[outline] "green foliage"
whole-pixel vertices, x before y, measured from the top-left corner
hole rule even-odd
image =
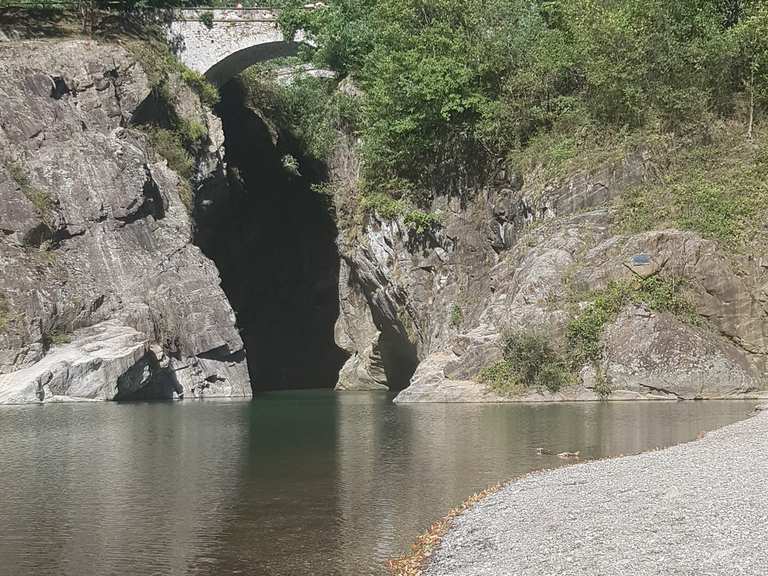
[[[517,333],[507,337],[504,345],[503,354],[504,360],[512,365],[522,381],[538,387],[542,386],[555,393],[567,380],[567,374],[564,361],[543,336],[532,333]]]
[[[503,360],[481,372],[478,379],[501,395],[513,395],[518,394],[529,388],[545,389],[553,393],[557,392],[572,380],[567,364],[558,352],[554,350],[543,336],[528,332],[520,332],[507,336],[504,343]]]
[[[414,208],[410,202],[403,198],[396,199],[387,194],[379,192],[363,195],[361,199],[361,206],[363,210],[375,213],[385,220],[393,220],[402,218],[403,223],[418,236],[431,232],[440,227],[441,221],[439,214]]]
[[[685,296],[683,281],[673,278],[663,278],[657,275],[645,279],[637,278],[628,281],[612,282],[603,290],[591,294],[589,302],[568,324],[566,335],[569,348],[569,362],[573,370],[579,370],[586,364],[596,364],[602,359],[602,350],[601,339],[606,325],[615,320],[621,310],[628,304],[642,304],[656,312],[669,312],[694,325],[701,323],[692,302]]]
[[[432,231],[440,226],[441,222],[439,215],[432,212],[428,212],[418,209],[413,209],[405,212],[403,219],[404,224],[418,235],[422,235]]]
[[[281,158],[281,162],[284,170],[294,176],[301,176],[299,169],[299,162],[294,156],[290,154],[286,154]]]
[[[626,283],[612,283],[604,290],[593,294],[591,302],[574,318],[569,323],[567,329],[567,339],[569,347],[569,357],[571,365],[575,370],[580,369],[584,364],[597,362],[601,359],[602,349],[600,342],[605,326],[614,320],[624,306],[628,302],[631,290]]]
[[[768,6],[764,2],[753,1],[745,2],[733,31],[733,35],[737,49],[737,65],[740,72],[739,77],[750,94],[750,98],[756,99],[758,105],[767,106],[768,101]]]
[[[194,206],[194,193],[189,180],[181,179],[177,188],[177,192],[182,203],[190,214],[192,213]]]
[[[208,131],[206,127],[199,122],[192,120],[188,120],[181,118],[175,118],[173,129],[187,148],[194,149],[202,145],[208,136]]]
[[[285,84],[277,82],[275,70],[265,66],[255,66],[246,70],[242,75],[252,105],[289,132],[299,143],[303,153],[318,160],[328,160],[338,137],[338,130],[345,126],[354,124],[359,111],[359,104],[356,99],[339,92],[334,81],[300,74],[292,82]]]
[[[752,247],[764,244],[768,222],[768,158],[765,152],[768,147],[768,132],[763,127],[754,132],[752,141],[745,139],[739,125],[714,126],[709,144],[694,142],[665,153],[670,162],[660,178],[648,181],[629,190],[619,203],[618,228],[620,232],[634,233],[664,226],[670,226],[694,231],[733,250],[750,252]]]
[[[526,386],[520,382],[518,373],[511,364],[503,360],[483,369],[479,374],[477,379],[479,383],[486,385],[498,394],[502,396],[512,397],[520,395],[526,390]]]
[[[197,120],[180,116],[176,110],[176,97],[173,92],[177,77],[196,93],[204,105],[213,106],[219,101],[218,90],[202,75],[183,66],[170,52],[165,44],[156,40],[149,39],[130,43],[129,48],[142,65],[148,75],[157,110],[156,118],[141,127],[149,137],[154,151],[168,162],[169,167],[181,177],[177,191],[182,202],[189,212],[193,207],[193,194],[192,181],[195,176],[196,158],[204,149],[209,137],[207,127]]]
[[[595,369],[595,376],[594,391],[603,399],[604,399],[611,395],[613,390],[602,367],[596,364]]]
[[[464,318],[463,312],[461,307],[457,304],[453,304],[451,310],[449,322],[451,327],[458,328],[463,324]]]
[[[220,99],[218,89],[207,80],[204,75],[185,66],[170,50],[164,39],[160,38],[149,37],[141,40],[134,40],[127,43],[128,49],[141,65],[147,75],[151,88],[156,91],[168,91],[168,84],[172,76],[177,75],[194,91],[205,105],[214,106]],[[172,100],[172,95],[168,94],[168,99]]]
[[[362,196],[361,205],[364,210],[377,213],[380,217],[386,220],[393,220],[399,218],[406,210],[406,204],[404,200],[400,199],[396,199],[386,194],[380,193],[374,193]]]
[[[200,13],[199,19],[201,23],[207,27],[208,29],[212,29],[214,24],[213,13],[210,11],[204,11]]]
[[[595,391],[603,398],[611,394],[611,387],[599,364],[602,357],[601,339],[606,325],[613,321],[624,307],[631,303],[645,305],[655,312],[669,312],[693,324],[698,324],[700,320],[693,305],[683,292],[683,284],[678,280],[653,276],[646,279],[635,278],[631,280],[610,283],[606,289],[591,294],[588,303],[568,324],[566,334],[568,349],[567,355],[560,354],[540,335],[528,332],[513,333],[504,340],[503,360],[481,371],[477,379],[502,395],[518,395],[531,387],[556,392],[575,379],[576,375],[585,364],[592,364],[596,370],[596,380]]]
[[[182,178],[186,180],[191,180],[194,175],[195,162],[193,158],[185,147],[181,136],[176,132],[169,130],[156,127],[148,127],[146,131],[150,138],[154,150],[168,162],[168,166],[178,174]]]
[[[181,64],[174,56],[171,52],[166,43],[162,38],[146,38],[148,39],[130,41],[125,44],[127,48],[135,59],[138,61],[148,78],[150,87],[154,89],[162,85],[174,73],[179,71]]]
[[[167,161],[168,165],[180,178],[177,191],[182,202],[189,212],[193,210],[194,198],[192,183],[196,167],[195,155],[201,150],[208,138],[208,132],[205,126],[196,121],[183,119],[177,116],[171,104],[166,104],[171,125],[166,128],[155,125],[146,125],[141,128],[149,137],[153,150]]]
[[[217,88],[206,79],[205,76],[194,70],[184,67],[183,66],[180,72],[182,80],[198,95],[201,101],[207,106],[212,107],[219,102],[220,96]]]
[[[365,177],[374,186],[390,191],[390,181],[406,179],[425,195],[454,186],[469,186],[491,159],[524,153],[532,141],[551,141],[547,162],[559,167],[567,164],[582,148],[585,129],[600,143],[600,133],[627,130],[671,131],[679,134],[706,133],[714,118],[741,113],[738,102],[745,91],[753,98],[752,112],[758,119],[768,105],[768,8],[764,2],[708,0],[614,0],[539,0],[330,0],[324,8],[303,12],[298,1],[277,2],[288,7],[293,29],[300,27],[313,34],[318,46],[314,56],[317,62],[338,70],[342,75],[353,74],[365,93],[360,126],[362,136]]]

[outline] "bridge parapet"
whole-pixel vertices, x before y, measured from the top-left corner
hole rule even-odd
[[[169,42],[173,45],[178,56],[185,65],[205,75],[215,84],[219,85],[252,64],[269,59],[295,55],[305,36],[300,30],[291,38],[285,37],[278,23],[278,13],[274,10],[261,8],[239,9],[212,9],[198,8],[176,10],[168,32]]]
[[[274,9],[253,7],[255,8],[199,8],[177,9],[173,10],[173,17],[175,21],[201,22],[208,17],[203,15],[210,14],[214,23],[221,22],[259,22],[263,21],[273,22],[277,22],[278,12]]]

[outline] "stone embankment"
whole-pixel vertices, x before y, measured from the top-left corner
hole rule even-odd
[[[667,449],[623,458],[600,461],[532,474],[510,484],[458,517],[433,556],[424,576],[609,576],[624,575],[639,576],[677,575],[704,576],[743,575],[756,576],[768,573],[765,539],[768,532],[768,504],[763,493],[768,477],[764,459],[768,446],[768,415],[764,412],[752,418],[708,434],[703,439]]]

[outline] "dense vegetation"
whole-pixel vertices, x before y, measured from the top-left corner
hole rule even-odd
[[[672,135],[700,143],[709,141],[719,120],[734,119],[742,124],[744,137],[754,137],[768,105],[768,4],[759,0],[426,0],[328,0],[307,11],[304,0],[271,0],[245,3],[280,7],[282,26],[288,31],[301,27],[314,35],[317,48],[304,56],[354,79],[364,92],[356,129],[361,134],[365,189],[397,199],[406,198],[409,206],[427,205],[433,194],[468,191],[500,160],[517,169],[542,160],[559,165],[589,149],[605,152],[607,142],[614,148],[637,141],[637,135]],[[126,10],[187,5],[179,0],[132,0],[123,2],[78,2],[88,6],[119,6]],[[311,115],[318,112],[311,96],[318,93],[303,86],[298,92]],[[322,119],[314,115],[313,131],[326,141]],[[733,235],[714,222],[712,235]]]
[[[566,360],[550,345],[548,340],[544,335],[528,332],[517,332],[506,336],[503,345],[503,360],[483,370],[477,379],[499,394],[505,396],[513,396],[520,395],[528,389],[546,390],[555,393],[572,380]]]
[[[768,6],[756,0],[534,0],[336,0],[317,10],[303,11],[283,0],[285,22],[313,31],[320,47],[314,57],[319,63],[353,75],[365,92],[362,122],[366,180],[397,194],[446,190],[466,183],[494,160],[514,158],[541,134],[554,134],[575,146],[602,139],[601,133],[625,133],[642,129],[651,132],[706,135],[716,118],[738,117],[744,120],[746,136],[752,133],[768,103]]]
[[[259,110],[272,121],[286,130],[300,143],[306,155],[319,159],[329,158],[336,141],[338,127],[357,125],[359,114],[358,102],[335,89],[335,83],[329,79],[298,75],[291,83],[277,82],[275,65],[266,64],[249,67],[241,76],[247,90],[250,104]]]

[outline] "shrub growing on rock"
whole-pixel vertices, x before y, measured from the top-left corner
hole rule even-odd
[[[209,29],[212,29],[214,24],[213,14],[211,11],[207,11],[200,14],[199,18],[201,23]]]
[[[602,357],[602,347],[601,340],[605,327],[616,318],[623,308],[629,304],[645,305],[651,310],[658,312],[669,312],[691,324],[697,325],[701,321],[693,304],[683,291],[684,283],[681,279],[652,276],[644,279],[638,277],[628,281],[612,282],[603,290],[591,294],[589,303],[568,323],[566,335],[569,347],[569,362],[573,370],[579,370],[586,364],[599,362]]]
[[[571,380],[566,362],[541,334],[527,332],[512,333],[504,339],[503,360],[481,372],[479,380],[501,395],[511,396],[521,393],[530,388],[543,389],[553,393],[558,391]]]

